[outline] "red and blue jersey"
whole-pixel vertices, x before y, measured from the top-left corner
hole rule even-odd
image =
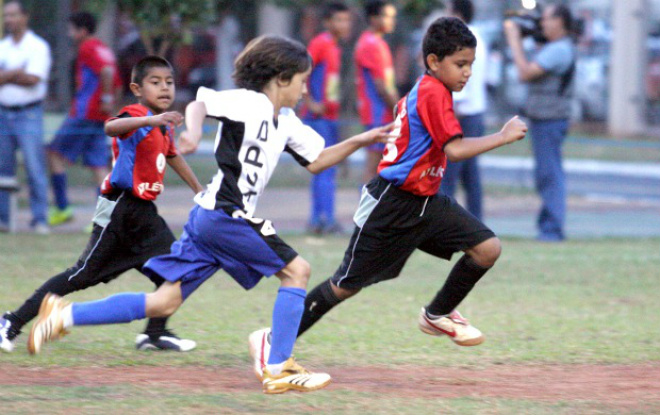
[[[112,149],[113,161],[113,169],[105,179],[101,189],[102,194],[108,194],[116,190],[130,190],[134,196],[146,200],[155,200],[164,188],[163,180],[166,166],[166,158],[178,155],[174,142],[174,132],[172,128],[166,127],[154,127],[146,126],[117,137],[113,137]],[[123,107],[117,117],[113,117],[109,121],[117,118],[132,117],[143,117],[155,115],[146,107],[139,104]]]
[[[366,31],[360,36],[355,49],[356,75],[358,110],[362,124],[366,126],[383,125],[392,122],[393,118],[392,110],[379,94],[374,81],[379,80],[383,82],[387,90],[392,91],[396,90],[392,57],[390,49],[384,40],[370,31]]]
[[[121,84],[114,54],[103,42],[96,38],[89,38],[81,43],[75,63],[74,73],[75,93],[70,112],[71,118],[79,118],[98,121],[105,121],[110,115],[101,111],[101,96],[103,92],[103,87],[101,81],[101,72],[104,67],[111,66],[114,70],[114,79],[113,83],[115,88],[119,88]]]
[[[452,94],[444,84],[430,75],[423,75],[408,94],[400,100],[397,106],[397,117],[394,130],[398,130],[398,135],[394,142],[388,143],[378,168],[379,175],[401,189],[420,196],[431,196],[438,192],[447,160],[443,147],[450,141],[463,135],[462,130],[453,110]]]
[[[340,78],[341,50],[333,36],[328,32],[324,32],[315,37],[310,43],[308,47],[308,51],[312,58],[313,64],[313,68],[308,81],[308,93],[315,102],[323,102],[325,109],[325,113],[320,117],[310,113],[304,106],[301,112],[301,118],[321,118],[333,120],[338,119],[340,106],[340,91],[339,82]]]

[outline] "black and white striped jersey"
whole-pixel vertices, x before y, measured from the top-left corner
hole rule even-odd
[[[305,166],[315,161],[324,148],[324,139],[310,127],[304,125],[290,108],[282,108],[276,121],[274,121],[274,106],[265,94],[243,89],[216,91],[203,87],[198,90],[196,100],[205,103],[208,116],[219,120],[219,125],[214,146],[215,158],[219,169],[205,190],[195,197],[195,202],[205,209],[212,210],[224,207],[241,209],[251,216],[254,212],[259,197],[263,192],[274,170],[283,151],[289,152],[300,165]]]

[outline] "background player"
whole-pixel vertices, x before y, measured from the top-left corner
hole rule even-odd
[[[398,100],[391,51],[382,36],[393,32],[395,28],[397,11],[393,3],[382,0],[368,0],[365,4],[364,8],[369,27],[361,35],[355,47],[356,77],[358,110],[361,122],[366,129],[393,122],[393,110]],[[376,174],[377,167],[382,157],[384,144],[379,143],[368,147],[363,178],[364,183],[370,181]]]
[[[56,226],[73,219],[73,211],[69,203],[67,192],[67,179],[66,170],[69,163],[74,163],[81,155],[84,163],[93,173],[95,181],[99,187],[108,173],[109,154],[103,122],[108,119],[115,108],[115,96],[119,93],[121,84],[114,55],[111,49],[94,36],[96,28],[96,20],[90,13],[80,12],[72,15],[69,20],[69,37],[79,46],[75,63],[75,95],[68,115],[48,148],[48,158],[51,175],[51,183],[56,204],[49,211],[49,225]]]
[[[420,330],[432,335],[447,335],[456,343],[463,346],[479,345],[484,339],[482,333],[459,314],[456,308],[480,279],[494,264],[501,252],[500,242],[491,230],[446,195],[437,194],[447,157],[453,161],[465,159],[524,138],[528,127],[515,116],[497,133],[480,138],[464,139],[452,107],[452,92],[460,91],[468,81],[475,56],[476,40],[465,24],[456,18],[441,18],[434,22],[427,31],[423,43],[423,54],[427,71],[397,106],[398,115],[395,124],[396,140],[388,144],[379,167],[379,175],[364,187],[360,204],[354,218],[356,226],[342,263],[334,275],[313,289],[306,298],[299,334],[303,333],[340,302],[356,294],[363,288],[398,276],[410,255],[417,249],[448,261],[455,252],[464,251],[465,255],[455,264],[443,286],[432,301],[420,311],[419,322]],[[268,348],[268,328],[250,334],[250,348],[257,375],[270,352]]]
[[[341,50],[338,43],[347,39],[351,32],[352,18],[349,7],[343,2],[333,1],[324,5],[323,18],[323,24],[326,30],[311,40],[308,48],[313,64],[312,70],[308,83],[308,93],[305,98],[305,105],[302,111],[302,118],[305,124],[310,126],[324,138],[326,147],[337,144],[339,136],[340,88],[341,56]],[[312,208],[308,226],[309,230],[314,234],[335,233],[342,231],[335,218],[336,167],[334,166],[314,176],[311,181]]]
[[[253,217],[258,200],[270,178],[282,152],[288,152],[312,173],[317,173],[340,162],[363,146],[388,139],[391,126],[370,130],[326,149],[321,137],[297,118],[293,110],[306,90],[306,81],[311,71],[311,60],[304,46],[298,42],[276,36],[262,36],[250,42],[236,59],[234,81],[241,89],[217,92],[201,87],[197,94],[197,100],[188,105],[186,112],[186,131],[181,135],[180,148],[182,152],[193,152],[199,144],[203,121],[206,116],[218,119],[220,123],[215,143],[215,155],[219,169],[204,192],[194,197],[197,205],[192,209],[180,240],[173,244],[170,254],[151,259],[145,266],[148,273],[168,279],[155,293],[123,293],[95,302],[70,304],[57,296],[48,296],[43,300],[39,321],[33,326],[30,336],[32,352],[38,352],[44,342],[56,339],[72,326],[123,323],[147,317],[169,316],[204,282],[222,268],[245,289],[253,288],[264,276],[276,275],[282,282],[273,309],[272,351],[263,375],[263,389],[265,393],[281,393],[291,390],[310,391],[325,387],[330,381],[330,376],[323,373],[310,373],[295,362],[291,355],[304,305],[307,282],[310,276],[310,265],[277,235],[270,221]]]
[[[140,103],[124,107],[118,117],[108,120],[105,126],[106,133],[113,136],[113,169],[104,182],[93,220],[94,227],[86,248],[74,266],[48,280],[16,311],[6,313],[0,321],[0,348],[8,352],[12,351],[14,341],[23,326],[38,315],[40,304],[48,292],[61,296],[105,282],[109,282],[127,270],[134,269],[141,271],[145,262],[153,256],[168,253],[175,238],[165,222],[158,214],[154,201],[164,188],[163,181],[166,163],[196,192],[204,190],[181,155],[177,153],[174,143],[173,127],[182,122],[182,114],[167,111],[175,99],[175,88],[172,68],[166,60],[154,56],[144,58],[133,68],[131,90]],[[148,321],[145,332],[136,338],[137,349],[158,349],[188,351],[195,347],[195,341],[180,339],[166,329],[166,318],[153,318]],[[164,281],[161,277],[150,275],[150,279],[159,287]]]

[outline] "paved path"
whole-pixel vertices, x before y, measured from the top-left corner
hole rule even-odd
[[[594,198],[589,196],[572,195],[568,202],[567,237],[572,238],[623,237],[660,237],[660,203],[652,200]],[[495,196],[487,194],[484,202],[486,223],[501,236],[531,238],[535,237],[535,216],[539,206],[539,199],[532,195],[517,195]],[[271,219],[280,233],[298,233],[304,231],[309,209],[308,191],[304,188],[269,188],[261,198],[256,216]],[[174,230],[180,230],[185,222],[192,203],[192,194],[189,189],[181,187],[169,187],[158,200],[159,210]],[[94,209],[94,198],[91,188],[72,188],[70,198],[75,203],[76,215],[75,220],[53,230],[59,233],[79,232],[89,223]],[[337,196],[337,213],[338,219],[345,229],[350,230],[352,226],[352,216],[358,201],[358,192],[352,189],[341,189]],[[29,212],[25,206],[19,210],[18,223],[18,232],[28,232]],[[23,188],[23,200],[27,196]]]

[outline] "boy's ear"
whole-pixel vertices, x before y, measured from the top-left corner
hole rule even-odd
[[[440,62],[440,60],[436,54],[430,53],[432,54],[427,55],[426,60],[426,62],[428,66],[431,70],[436,70]]]
[[[132,93],[137,97],[141,97],[141,86],[138,84],[134,83],[130,83],[129,87]]]
[[[291,83],[292,79],[285,79],[280,75],[278,75],[277,78],[277,84],[280,86],[287,86]]]

